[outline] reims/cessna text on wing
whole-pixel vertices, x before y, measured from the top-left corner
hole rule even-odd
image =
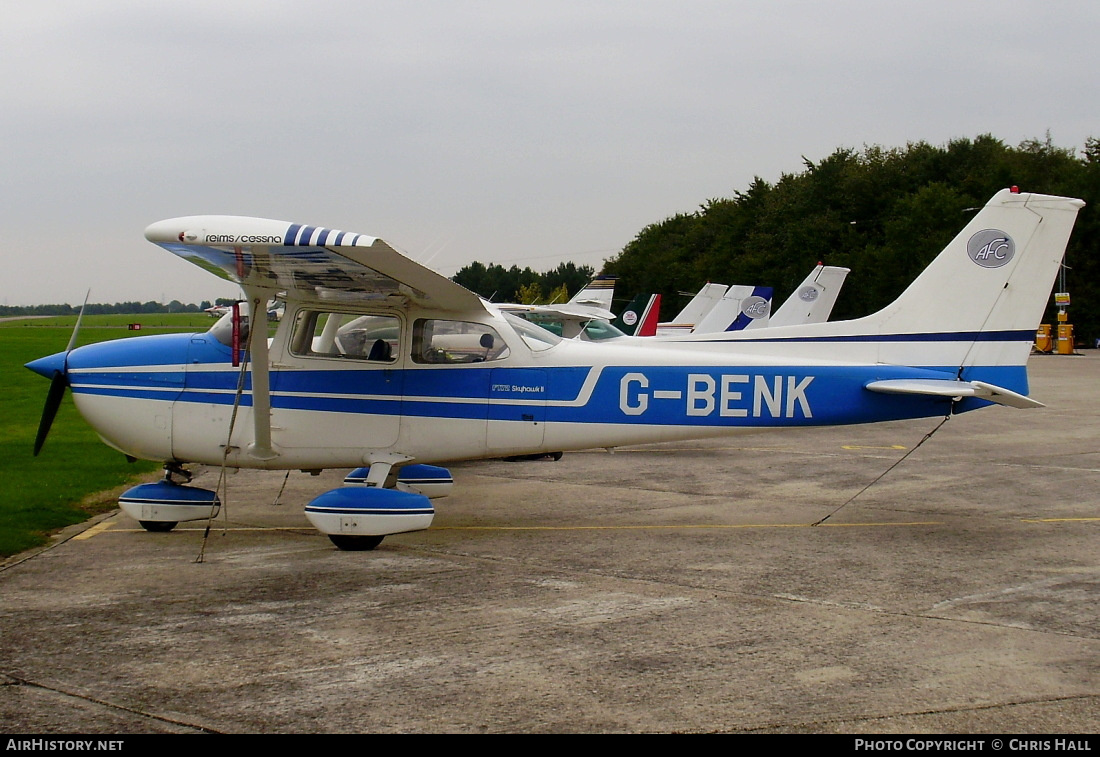
[[[498,308],[402,255],[379,238],[252,217],[200,216],[172,219],[150,225],[145,236],[163,248],[240,283],[250,307],[251,335],[236,335],[249,348],[242,368],[234,368],[234,324],[225,318],[207,333],[140,337],[84,346],[35,361],[27,366],[53,380],[38,441],[40,447],[64,388],[71,387],[78,410],[106,442],[130,456],[164,461],[167,482],[136,487],[121,499],[124,507],[152,530],[208,515],[218,502],[215,493],[175,483],[189,463],[268,469],[370,468],[358,475],[365,482],[326,492],[305,506],[308,518],[341,548],[373,548],[385,534],[427,528],[434,512],[428,496],[447,491],[451,479],[440,462],[716,436],[757,428],[862,423],[943,415],[997,403],[1017,407],[1039,406],[1028,395],[1026,361],[1081,201],[1005,190],[996,194],[895,302],[866,318],[735,332],[593,342],[563,340]],[[266,303],[277,296],[286,311],[270,338]]]

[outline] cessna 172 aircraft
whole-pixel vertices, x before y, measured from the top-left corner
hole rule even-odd
[[[66,386],[72,389],[77,408],[105,442],[132,457],[164,461],[166,481],[135,487],[121,497],[120,504],[150,530],[168,530],[179,521],[208,517],[218,506],[217,493],[184,485],[187,463],[281,470],[367,467],[354,477],[361,481],[324,493],[305,506],[308,519],[342,549],[372,549],[388,534],[427,528],[435,512],[429,499],[451,487],[450,473],[433,463],[718,436],[764,427],[850,424],[936,416],[997,404],[1022,408],[1042,406],[1028,397],[1026,361],[1082,200],[1004,190],[996,194],[896,301],[866,318],[744,331],[597,342],[566,340],[504,311],[370,236],[272,220],[223,216],[195,216],[156,222],[145,231],[149,241],[240,284],[250,305],[250,323],[227,316],[206,333],[138,337],[78,347],[27,364],[52,382],[35,450],[40,448]],[[277,296],[286,311],[270,338],[266,303]]]

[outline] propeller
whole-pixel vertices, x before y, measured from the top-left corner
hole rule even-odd
[[[55,358],[59,356],[44,358],[36,363],[43,363],[47,361],[54,366],[50,385],[37,434],[35,439],[33,452],[34,456],[38,455],[50,430],[65,393],[66,388],[70,386],[67,367],[68,356],[75,346],[84,311],[90,294],[88,290],[73,331],[65,351],[61,357],[59,367]],[[30,363],[28,367],[41,373],[44,372],[34,367],[35,363]]]

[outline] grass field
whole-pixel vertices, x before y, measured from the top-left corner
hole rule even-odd
[[[0,556],[8,556],[45,542],[50,533],[118,505],[114,496],[92,496],[117,487],[137,477],[154,477],[161,464],[143,461],[128,463],[122,454],[102,443],[76,410],[68,392],[39,457],[32,456],[32,448],[50,382],[22,367],[28,361],[64,350],[76,320],[75,316],[0,321],[0,394],[3,398],[3,411],[0,415]],[[78,345],[137,335],[126,324],[141,323],[141,334],[204,331],[214,322],[207,314],[93,315],[83,318]]]

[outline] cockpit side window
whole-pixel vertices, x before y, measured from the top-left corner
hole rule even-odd
[[[396,361],[400,346],[401,322],[396,316],[382,315],[366,315],[310,310],[301,310],[296,317],[290,347],[291,354],[302,356],[315,356],[369,361],[383,363],[392,363]]]
[[[451,364],[476,363],[503,359],[509,355],[508,345],[491,326],[482,323],[433,319],[418,319],[413,323],[412,358],[414,362],[425,364]]]

